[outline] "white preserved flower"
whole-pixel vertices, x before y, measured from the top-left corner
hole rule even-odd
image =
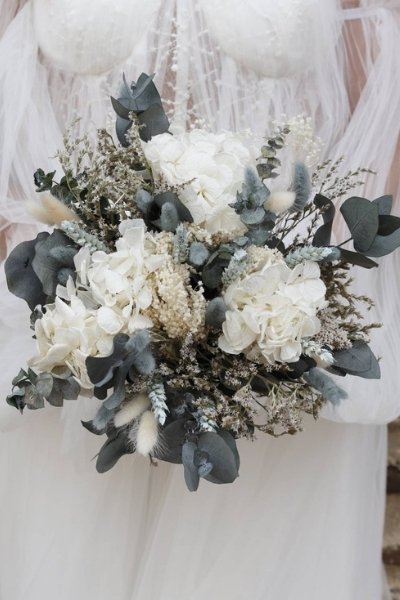
[[[95,252],[91,255],[88,248],[82,248],[75,257],[75,264],[77,275],[77,287],[70,277],[65,287],[58,285],[55,303],[46,307],[46,312],[35,324],[38,354],[30,363],[39,370],[50,372],[58,366],[67,365],[82,387],[89,389],[93,387],[87,373],[85,361],[88,356],[108,356],[112,350],[114,337],[119,333],[131,334],[137,330],[152,327],[153,323],[143,312],[152,304],[152,289],[148,281],[148,276],[164,263],[166,257],[156,253],[156,245],[150,235],[146,233],[144,222],[140,220],[129,220],[122,223],[120,227],[121,237],[116,243],[116,251],[111,253],[100,251]]]
[[[139,219],[124,221],[119,228],[122,235],[116,243],[116,250],[110,254],[100,251],[95,252],[90,256],[85,249],[81,250],[75,259],[76,268],[82,284],[88,286],[94,301],[102,307],[99,312],[102,325],[106,331],[115,334],[121,331],[132,333],[138,329],[152,327],[152,321],[141,313],[151,306],[152,298],[152,290],[147,277],[164,263],[164,256],[155,254],[155,247],[146,231],[144,222]]]
[[[319,332],[320,323],[316,313],[327,305],[325,298],[326,287],[320,278],[319,264],[309,261],[297,266],[292,271],[285,263],[283,257],[271,251],[260,270],[245,276],[241,281],[231,284],[223,296],[228,309],[223,327],[223,332],[219,339],[219,346],[225,353],[238,354],[242,352],[253,355],[261,355],[268,363],[282,362],[286,363],[297,361],[302,353],[302,338],[310,338]]]
[[[161,176],[171,185],[187,184],[179,194],[181,200],[191,212],[195,224],[202,225],[210,233],[224,230],[229,232],[236,231],[242,233],[245,229],[234,209],[228,205],[236,200],[236,192],[240,190],[243,182],[245,167],[256,165],[257,149],[242,135],[230,132],[214,134],[198,129],[172,136],[166,133],[154,137],[144,145],[144,151],[147,159],[151,164],[154,176]]]
[[[81,299],[72,294],[69,304],[57,297],[54,304],[46,306],[46,311],[42,317],[35,322],[35,330],[38,354],[29,363],[40,371],[51,372],[55,367],[67,365],[83,388],[92,389],[93,386],[88,376],[85,361],[88,356],[104,356],[111,353],[114,336],[104,329],[102,325],[102,316],[97,310],[87,309]]]

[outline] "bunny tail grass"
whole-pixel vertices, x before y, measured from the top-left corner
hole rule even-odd
[[[49,193],[42,193],[38,200],[34,201],[32,200],[27,202],[26,207],[29,214],[39,221],[48,225],[60,225],[62,221],[78,221],[79,217],[60,201]]]
[[[150,400],[146,394],[139,394],[125,404],[122,407],[116,414],[114,417],[114,424],[116,428],[122,427],[128,424],[141,415],[145,411],[150,407]]]
[[[146,456],[150,454],[153,449],[157,446],[158,440],[158,426],[156,418],[152,411],[149,410],[144,412],[140,420],[136,436],[136,449],[138,453]]]

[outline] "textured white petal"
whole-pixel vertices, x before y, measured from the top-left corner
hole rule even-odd
[[[108,307],[100,307],[97,313],[97,321],[100,328],[107,333],[113,335],[117,334],[121,329],[123,325],[123,319],[110,308]]]

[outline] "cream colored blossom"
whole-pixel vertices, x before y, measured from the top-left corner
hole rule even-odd
[[[172,257],[168,257],[163,265],[153,276],[153,302],[146,313],[156,326],[165,331],[170,338],[184,338],[190,333],[196,335],[204,329],[206,302],[201,285],[195,291],[190,283],[190,272],[187,265],[174,263]]]
[[[120,227],[122,237],[117,240],[115,252],[109,253],[98,251],[89,256],[85,250],[81,250],[76,258],[75,263],[81,282],[89,288],[94,301],[102,307],[101,317],[108,328],[116,333],[120,324],[119,331],[131,333],[138,329],[152,327],[152,322],[143,313],[151,305],[153,293],[148,281],[150,275],[162,265],[165,259],[164,255],[157,253],[157,247],[151,236],[146,233],[144,222],[140,219],[124,221]]]
[[[268,363],[281,362],[290,363],[298,360],[302,352],[302,340],[313,336],[319,331],[320,325],[317,312],[326,306],[325,296],[326,288],[319,276],[319,265],[310,261],[297,266],[292,271],[285,263],[282,256],[272,252],[265,259],[264,264],[260,270],[245,276],[240,282],[236,282],[227,288],[224,299],[228,307],[222,333],[219,339],[219,347],[224,351],[231,354],[245,353],[250,355],[258,352]]]
[[[92,385],[87,374],[85,362],[88,356],[106,356],[111,352],[115,335],[122,333],[130,334],[139,329],[152,328],[153,321],[145,314],[153,299],[152,274],[164,264],[166,255],[160,252],[160,248],[168,248],[169,238],[162,234],[155,238],[146,232],[143,220],[124,221],[120,226],[121,238],[117,241],[115,252],[107,253],[100,251],[91,254],[87,248],[82,248],[75,257],[75,264],[77,275],[77,286],[70,278],[65,287],[58,286],[55,304],[47,306],[45,314],[35,325],[38,353],[31,363],[40,371],[52,371],[55,367],[66,364],[83,388],[91,389]]]
[[[214,134],[201,130],[194,130],[172,136],[166,133],[153,137],[151,141],[143,145],[146,159],[150,162],[154,176],[163,177],[170,185],[179,185],[186,184],[179,194],[182,201],[190,211],[196,224],[203,225],[208,232],[213,233],[218,231],[241,232],[245,230],[238,216],[229,204],[235,201],[237,192],[242,188],[245,167],[254,165],[258,152],[243,136],[231,132]]]
[[[104,328],[104,322],[99,310],[87,309],[83,302],[76,295],[72,295],[69,304],[57,297],[54,305],[48,305],[42,318],[35,321],[35,331],[38,354],[29,363],[39,371],[51,372],[55,367],[67,365],[83,388],[89,389],[93,387],[88,376],[85,363],[87,356],[105,356],[111,352],[113,343],[113,336],[110,332],[108,327]]]

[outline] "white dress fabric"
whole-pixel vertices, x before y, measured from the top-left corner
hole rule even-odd
[[[400,255],[387,258],[378,273],[357,271],[358,285],[376,299],[378,316],[387,327],[375,337],[375,347],[383,356],[383,378],[378,384],[356,380],[349,385],[350,398],[337,409],[327,408],[324,415],[331,420],[306,420],[304,433],[276,440],[264,435],[255,442],[238,442],[242,461],[240,478],[231,486],[212,486],[204,481],[195,495],[186,491],[181,467],[163,463],[154,468],[143,457],[123,457],[110,473],[98,475],[92,462],[101,442],[82,428],[79,421],[93,416],[97,401],[87,399],[68,404],[61,410],[52,407],[20,415],[4,403],[0,410],[0,599],[11,600],[245,600],[382,600],[381,550],[385,485],[386,429],[384,424],[400,413],[394,357],[399,356],[399,325],[395,310],[399,283],[394,276]],[[329,156],[345,156],[348,167],[372,166],[380,173],[356,193],[374,196],[384,193],[398,140],[400,125],[396,113],[400,84],[396,77],[400,53],[400,20],[398,3],[366,2],[362,8],[343,12],[333,0],[254,0],[172,1],[140,3],[118,0],[97,12],[89,0],[31,0],[13,12],[0,8],[0,23],[8,24],[0,41],[0,220],[9,250],[23,239],[31,239],[39,228],[25,214],[24,201],[34,195],[32,173],[38,166],[49,170],[57,166],[51,157],[61,145],[63,128],[78,116],[77,133],[102,125],[110,113],[108,95],[116,93],[123,70],[132,80],[142,72],[157,72],[157,83],[176,127],[204,122],[209,128],[251,129],[261,138],[272,119],[304,113],[310,116]],[[27,307],[5,291],[2,273],[0,328],[3,397],[9,392],[11,380],[32,353],[33,343],[29,336]],[[355,21],[361,33],[365,84],[354,111],[349,106],[346,75],[350,58],[346,50],[345,21]],[[70,44],[76,34],[77,47],[70,53]]]

